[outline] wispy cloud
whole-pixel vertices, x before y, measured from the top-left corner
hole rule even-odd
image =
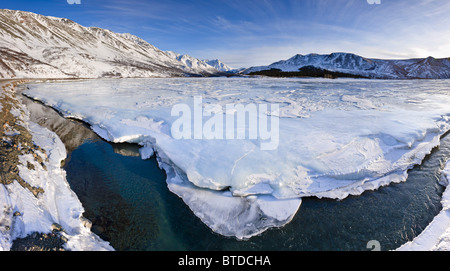
[[[128,1],[116,0],[86,0],[78,7],[67,5],[49,5],[46,1],[45,8],[55,8],[47,12],[55,16],[71,15],[69,18],[87,26],[97,26],[120,32],[129,32],[141,37],[164,50],[171,50],[181,53],[187,53],[199,58],[222,58],[226,63],[236,67],[252,65],[266,65],[278,60],[288,58],[297,53],[329,53],[337,51],[345,51],[376,58],[402,58],[434,56],[439,57],[450,56],[450,0],[381,0],[381,5],[369,5],[366,0],[192,0],[132,0]],[[2,0],[10,8],[27,6],[28,11],[41,11],[43,1],[29,0]]]

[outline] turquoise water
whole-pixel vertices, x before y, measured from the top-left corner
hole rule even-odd
[[[450,135],[442,140],[442,145],[426,158],[423,164],[410,170],[407,182],[388,186],[340,201],[309,198],[304,199],[299,211],[291,223],[281,228],[271,229],[261,235],[246,241],[239,241],[233,238],[223,237],[214,233],[201,222],[177,196],[168,191],[165,181],[165,173],[159,169],[155,158],[144,160],[137,156],[138,152],[137,146],[126,144],[113,144],[97,139],[87,140],[72,152],[65,166],[68,180],[72,188],[78,195],[86,210],[85,216],[93,222],[93,231],[106,240],[117,250],[334,250],[367,250],[367,242],[371,240],[379,240],[382,250],[391,250],[410,240],[420,233],[441,209],[440,200],[443,189],[438,183],[440,169],[445,161],[446,157],[450,157]]]

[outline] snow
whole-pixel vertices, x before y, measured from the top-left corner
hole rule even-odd
[[[66,148],[56,134],[30,121],[25,107],[21,106],[21,110],[27,114],[15,114],[30,132],[32,136],[33,143],[45,151],[36,150],[35,155],[42,157],[43,165],[36,161],[32,154],[23,154],[19,156],[20,163],[18,167],[20,177],[27,183],[34,187],[42,188],[44,192],[36,196],[29,190],[25,188],[15,181],[7,185],[0,184],[0,250],[10,250],[14,239],[23,238],[34,232],[45,233],[51,233],[53,223],[60,224],[65,232],[61,233],[69,240],[63,247],[68,250],[113,250],[109,243],[102,240],[90,231],[90,229],[82,215],[84,210],[75,193],[71,190],[66,178],[66,173],[61,167],[61,161],[66,158]],[[31,164],[35,170],[28,169],[27,164]]]
[[[191,56],[186,54],[179,54],[172,51],[165,51],[166,55],[173,59],[180,61],[183,65],[182,69],[187,72],[194,73],[211,73],[213,74],[218,72],[220,70],[215,67],[204,61]]]
[[[422,233],[411,241],[401,246],[396,250],[403,251],[450,251],[450,189],[448,189],[450,178],[450,161],[448,161],[441,173],[441,184],[446,187],[441,200],[442,206],[442,210],[424,230]]]
[[[51,232],[52,224],[57,223],[63,227],[64,231],[63,235],[69,240],[65,245],[65,249],[72,250],[113,250],[109,244],[92,233],[89,228],[85,226],[82,217],[84,210],[80,202],[75,194],[70,188],[65,178],[65,172],[61,167],[61,161],[66,158],[66,153],[64,145],[54,133],[31,122],[29,122],[35,144],[47,150],[49,161],[45,163],[46,170],[36,162],[30,154],[20,157],[23,162],[28,161],[33,164],[37,170],[30,170],[25,166],[19,166],[20,176],[28,183],[34,186],[43,188],[45,192],[38,197],[25,190],[16,182],[9,185],[5,188],[9,193],[9,200],[4,202],[13,202],[14,204],[10,207],[20,211],[21,215],[15,219],[12,229],[11,239],[25,236],[33,232],[40,232],[47,233]]]
[[[213,67],[219,71],[224,72],[232,72],[237,70],[235,69],[234,69],[229,66],[221,61],[222,60],[217,59],[211,60],[206,59],[202,61]]]
[[[4,66],[0,70],[0,78],[90,78],[113,77],[161,77],[182,76],[186,73],[202,74],[207,73],[217,73],[216,69],[200,60],[187,55],[180,56],[179,59],[170,56],[149,43],[138,37],[128,33],[121,34],[96,27],[85,27],[67,19],[45,16],[29,12],[0,9],[0,20],[3,26],[0,30],[0,50],[3,57]]]
[[[31,84],[25,93],[55,108],[65,115],[79,118],[90,124],[99,135],[112,142],[128,142],[140,144],[142,157],[146,158],[155,153],[162,168],[167,172],[168,188],[180,197],[203,222],[216,232],[241,239],[249,238],[271,227],[279,227],[289,222],[301,206],[301,198],[312,196],[322,198],[342,199],[390,184],[405,181],[408,169],[419,163],[439,142],[440,136],[450,129],[450,97],[446,92],[449,83],[445,80],[421,81],[398,81],[341,79],[337,80],[313,79],[212,78],[183,78],[153,79],[101,80],[69,82],[49,84]],[[225,108],[229,104],[279,104],[279,140],[276,148],[271,150],[261,149],[264,139],[175,139],[171,133],[171,126],[178,118],[171,115],[171,109],[179,103],[196,108],[194,103],[200,95],[206,109],[208,104]],[[223,120],[230,113],[223,109]],[[252,132],[251,124],[242,129]]]
[[[393,60],[389,59],[372,59],[366,58],[350,53],[332,53],[328,55],[313,54],[303,55],[298,54],[286,60],[282,60],[271,64],[267,66],[261,66],[251,67],[242,71],[245,74],[264,70],[277,69],[288,72],[296,72],[301,68],[307,66],[313,66],[317,68],[363,76],[370,78],[399,79],[421,78],[440,79],[446,79],[450,78],[450,71],[447,58],[435,59],[431,57],[419,59]]]
[[[301,204],[301,199],[297,198],[282,200],[278,200],[270,195],[255,195],[247,197],[234,197],[230,191],[216,191],[197,187],[188,181],[184,174],[170,162],[168,158],[161,154],[158,159],[160,165],[166,172],[168,176],[167,181],[169,190],[181,197],[197,217],[198,217],[215,232],[225,236],[233,236],[239,239],[247,239],[258,234],[271,227],[277,227],[282,226],[291,221]]]
[[[114,250],[109,244],[92,233],[89,228],[85,226],[82,216],[84,210],[76,195],[70,188],[65,178],[65,171],[60,167],[61,160],[65,158],[65,148],[63,144],[55,134],[37,125],[30,122],[30,128],[33,133],[33,138],[37,145],[47,149],[49,162],[45,162],[46,169],[34,161],[33,156],[29,154],[20,156],[22,164],[27,161],[33,164],[37,170],[30,170],[24,165],[19,166],[20,177],[25,181],[33,186],[43,188],[45,192],[36,197],[28,190],[23,188],[17,181],[5,186],[0,184],[0,200],[2,207],[0,214],[0,219],[3,225],[9,225],[10,231],[0,227],[0,250],[9,250],[14,239],[23,238],[34,232],[47,233],[52,232],[52,225],[56,223],[62,226],[64,230],[63,234],[68,240],[64,247],[68,250]],[[19,216],[11,216],[16,211],[20,212]]]

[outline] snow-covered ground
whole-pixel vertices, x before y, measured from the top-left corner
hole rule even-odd
[[[357,80],[230,78],[172,78],[168,79],[139,79],[82,81],[47,84],[31,84],[24,93],[57,109],[66,116],[80,119],[90,124],[95,132],[107,140],[114,142],[130,142],[140,144],[143,159],[156,152],[161,168],[167,172],[169,189],[181,197],[196,215],[213,230],[221,234],[244,239],[260,233],[270,227],[279,227],[289,222],[301,206],[301,197],[311,196],[340,199],[395,182],[406,181],[408,169],[419,163],[439,142],[440,136],[450,129],[450,96],[447,92],[450,82],[443,80],[427,81],[413,80],[407,81]],[[260,148],[265,142],[264,138],[224,139],[209,139],[205,138],[181,139],[174,137],[172,128],[181,115],[172,115],[172,109],[182,105],[195,112],[195,103],[201,97],[204,114],[200,122],[205,128],[211,120],[226,119],[235,112],[227,109],[227,105],[277,105],[280,112],[258,112],[258,121],[270,115],[279,121],[277,143],[274,149]],[[257,128],[247,123],[239,127],[250,134]],[[224,110],[211,111],[211,106]],[[195,126],[195,118],[191,124]]]
[[[109,243],[102,240],[90,231],[90,223],[82,215],[84,210],[76,195],[70,188],[66,180],[66,173],[61,167],[61,163],[66,157],[66,148],[56,134],[30,121],[27,110],[14,95],[14,89],[10,86],[0,90],[1,97],[7,97],[14,102],[11,112],[15,117],[17,122],[27,130],[32,136],[32,142],[36,147],[33,153],[24,153],[19,156],[19,162],[18,166],[20,178],[32,187],[40,189],[42,192],[35,194],[17,181],[7,184],[0,183],[0,250],[10,250],[14,239],[23,238],[32,233],[51,233],[56,224],[62,226],[62,235],[68,240],[63,247],[68,250],[113,250]],[[13,132],[18,133],[12,125],[9,129]],[[19,150],[24,147],[18,144]],[[9,140],[5,136],[2,140]]]

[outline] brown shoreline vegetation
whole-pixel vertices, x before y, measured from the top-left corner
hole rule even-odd
[[[46,150],[36,145],[33,141],[32,135],[23,119],[25,115],[24,107],[19,98],[16,97],[15,89],[17,85],[28,82],[28,80],[6,80],[0,82],[1,87],[0,96],[0,184],[6,187],[16,180],[23,188],[28,190],[36,197],[45,192],[41,187],[34,187],[21,178],[19,173],[20,155],[32,154],[35,162],[41,165],[44,170],[47,170],[44,161],[48,161]],[[54,250],[63,250],[62,246],[65,242],[64,237],[59,233],[62,229],[56,225],[51,233],[33,233],[24,238],[18,238],[13,241],[11,250],[39,251]],[[28,161],[26,167],[31,170],[35,170],[35,166]],[[13,214],[13,218],[21,215],[18,210]],[[3,225],[7,230],[11,230],[9,225]]]

